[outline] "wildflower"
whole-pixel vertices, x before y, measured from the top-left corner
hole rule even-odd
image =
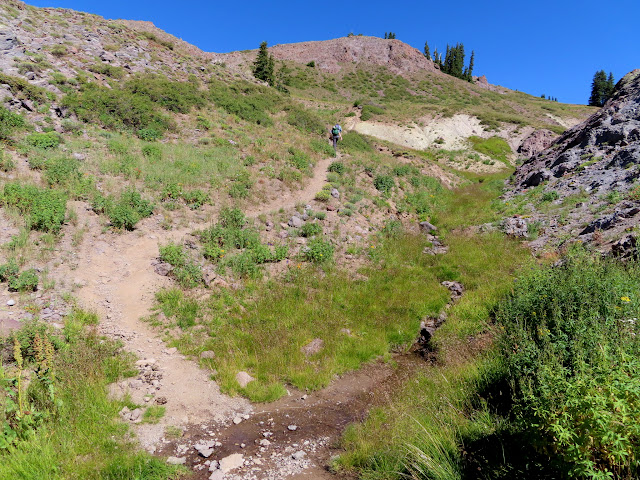
[[[627,296],[622,296],[621,299],[623,302],[629,302],[631,301],[629,297]]]

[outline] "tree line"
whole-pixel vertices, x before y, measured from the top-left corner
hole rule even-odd
[[[435,49],[432,57],[428,43],[429,42],[425,42],[424,50],[423,54],[427,59],[432,61],[439,66],[442,72],[473,83],[473,71],[476,52],[472,51],[467,67],[465,69],[465,52],[463,43],[458,43],[454,46],[447,45],[446,52],[443,60],[442,53]]]
[[[601,107],[613,94],[615,87],[615,81],[612,73],[610,72],[608,78],[604,70],[601,70],[596,72],[593,78],[591,93],[588,101],[588,105]]]

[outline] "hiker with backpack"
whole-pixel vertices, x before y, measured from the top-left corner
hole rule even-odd
[[[331,136],[333,143],[334,153],[337,157],[337,144],[338,140],[342,140],[342,127],[338,124],[337,124],[332,127],[331,132]]]

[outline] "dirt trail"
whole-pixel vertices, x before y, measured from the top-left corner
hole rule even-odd
[[[112,385],[112,393],[118,396],[128,392],[135,403],[143,405],[163,405],[167,410],[158,424],[135,424],[135,431],[142,446],[150,452],[183,459],[194,472],[190,478],[235,480],[300,478],[321,479],[334,478],[325,468],[335,453],[335,443],[347,425],[362,418],[373,404],[381,403],[408,372],[416,370],[413,356],[397,362],[402,366],[396,369],[385,363],[372,364],[335,381],[327,389],[307,395],[297,391],[273,404],[254,405],[242,398],[232,398],[221,393],[217,384],[209,378],[209,373],[164,344],[151,327],[141,320],[153,307],[155,294],[159,289],[173,285],[171,279],[156,274],[152,265],[159,255],[158,246],[169,241],[179,243],[200,225],[195,221],[171,232],[162,229],[160,215],[140,222],[135,232],[122,234],[104,232],[100,218],[88,209],[86,204],[77,201],[72,205],[86,231],[79,246],[72,246],[72,235],[65,235],[61,247],[63,264],[57,271],[63,273],[59,281],[74,288],[76,297],[83,308],[97,312],[100,318],[100,331],[110,337],[122,340],[126,349],[136,354],[142,376]],[[320,160],[314,168],[314,176],[303,189],[271,200],[255,209],[249,209],[246,214],[255,216],[281,208],[293,208],[298,202],[310,202],[326,181],[328,167],[334,158]],[[240,467],[226,472],[215,468],[218,460],[243,455]],[[208,460],[194,450],[197,443],[210,445],[214,452]],[[177,427],[184,433],[172,441],[168,436],[167,426]],[[153,374],[154,382],[144,379],[145,372]]]
[[[330,164],[337,159],[333,157],[329,157],[321,160],[314,166],[313,176],[307,184],[302,190],[295,191],[284,194],[279,194],[279,196],[266,200],[266,203],[247,209],[247,215],[252,216],[256,216],[274,211],[282,208],[287,209],[295,207],[298,203],[311,201],[322,188],[327,181],[327,170]]]
[[[247,414],[252,410],[249,402],[239,398],[232,398],[220,393],[217,384],[208,378],[208,373],[172,349],[168,349],[148,325],[139,319],[149,314],[154,300],[154,294],[162,287],[171,285],[170,280],[155,273],[151,264],[158,257],[158,243],[171,241],[180,242],[185,235],[191,232],[190,228],[166,232],[157,230],[155,219],[147,219],[140,226],[139,231],[131,234],[101,234],[96,220],[85,214],[89,224],[88,240],[84,242],[77,254],[77,269],[74,273],[74,283],[81,286],[77,291],[78,300],[84,308],[96,311],[101,319],[100,330],[109,336],[123,340],[126,350],[133,352],[141,359],[154,359],[160,376],[158,388],[152,388],[153,395],[148,404],[153,404],[155,399],[165,398],[166,413],[158,424],[142,424],[136,429],[140,441],[144,448],[153,452],[164,435],[165,428],[169,425],[181,427],[204,421],[222,422],[239,413]],[[136,403],[145,403],[144,396],[150,392],[148,385],[130,385],[132,381],[125,381],[113,387],[114,393],[130,393]]]

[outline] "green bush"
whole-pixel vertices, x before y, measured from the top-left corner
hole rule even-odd
[[[76,159],[64,157],[59,157],[48,160],[44,165],[44,176],[47,182],[50,186],[55,185],[65,185],[71,182],[80,180],[82,174],[80,171],[80,162]]]
[[[0,150],[0,170],[6,173],[15,169],[16,165],[11,156],[5,153],[4,151]]]
[[[318,223],[311,223],[307,222],[301,227],[300,231],[300,235],[304,237],[311,237],[319,235],[322,233],[322,226]]]
[[[341,143],[341,149],[347,153],[358,153],[360,152],[365,153],[373,151],[373,147],[367,138],[356,132],[353,131],[349,132],[343,132],[343,139]]]
[[[286,117],[287,124],[288,123],[304,133],[309,133],[321,135],[325,134],[325,124],[319,116],[310,110],[297,106],[290,105],[287,109],[288,113]]]
[[[334,247],[330,243],[320,239],[315,239],[310,241],[307,247],[303,249],[303,254],[306,260],[315,263],[323,263],[331,261],[333,259]]]
[[[35,291],[37,290],[39,279],[35,269],[29,269],[20,273],[19,275],[11,277],[8,281],[9,290],[22,292]]]
[[[66,205],[67,199],[65,194],[61,191],[50,189],[41,189],[33,185],[24,185],[17,183],[7,183],[4,187],[2,201],[4,205],[15,207],[25,216],[28,228],[41,231],[57,233],[60,229],[64,221],[66,214]]]
[[[34,133],[25,137],[28,144],[36,148],[45,149],[52,149],[58,147],[62,140],[59,134],[55,132],[49,132],[45,133]]]
[[[375,115],[383,114],[385,111],[383,108],[372,105],[364,105],[362,108],[361,119],[362,121],[366,121],[370,119]]]
[[[137,136],[142,140],[151,142],[160,139],[163,135],[161,131],[156,128],[150,127],[146,128],[142,128],[137,131]]]
[[[108,89],[92,83],[83,85],[81,91],[65,96],[62,103],[76,114],[78,118],[86,123],[97,124],[109,129],[136,131],[150,128],[162,132],[173,128],[174,123],[168,116],[161,112],[156,104],[149,98],[121,88],[114,88]]]
[[[139,192],[132,188],[129,188],[122,193],[118,199],[111,196],[107,197],[97,194],[94,198],[92,205],[93,210],[99,214],[106,214],[114,228],[132,231],[140,220],[150,216],[153,212],[154,206],[148,201],[143,199]]]
[[[386,175],[377,175],[374,180],[374,187],[384,195],[386,196],[390,195],[392,189],[395,185],[393,177]]]
[[[640,315],[640,269],[637,262],[621,264],[609,259],[592,258],[582,253],[572,253],[562,267],[536,269],[515,284],[513,291],[496,309],[496,320],[503,329],[502,350],[506,360],[504,375],[513,388],[514,405],[511,414],[512,424],[529,438],[531,445],[565,467],[569,478],[637,478],[640,473],[640,380],[637,373],[640,366],[640,326],[636,320]]]
[[[252,187],[254,183],[250,176],[249,171],[244,170],[237,173],[232,179],[232,184],[229,190],[229,195],[233,198],[247,198]]]
[[[26,123],[23,117],[10,111],[4,107],[0,105],[0,140],[4,140],[6,141],[10,139],[10,137],[14,130],[24,127]]]
[[[546,192],[542,194],[541,201],[544,202],[551,202],[556,200],[559,198],[559,194],[555,191],[549,191],[551,192]]]
[[[329,172],[338,173],[336,174],[342,175],[345,171],[345,167],[343,163],[341,162],[336,161],[331,163],[328,169]]]
[[[270,118],[269,113],[274,113],[280,109],[281,103],[281,97],[271,89],[261,86],[254,85],[247,82],[237,82],[230,84],[215,80],[210,83],[210,96],[214,103],[229,113],[236,115],[243,120],[261,125],[268,126],[273,125],[273,120]]]
[[[314,138],[310,142],[310,146],[312,151],[323,155],[329,157],[334,157],[334,151],[332,145],[328,141]]]
[[[182,287],[189,288],[193,288],[202,283],[202,272],[200,267],[188,255],[183,246],[172,243],[159,247],[160,259],[164,262],[171,264],[174,268],[171,274]]]
[[[156,161],[162,159],[162,150],[160,146],[156,144],[147,144],[143,146],[141,150],[144,157],[150,160]]]
[[[7,263],[0,266],[0,282],[7,282],[13,278],[17,277],[19,273],[19,267],[15,259],[11,257]]]
[[[209,198],[206,193],[199,189],[194,189],[196,190],[185,191],[182,193],[182,197],[186,204],[192,209],[198,209],[202,206],[209,202]]]
[[[315,200],[323,202],[328,202],[331,197],[329,191],[325,190],[321,190],[320,192],[316,193],[315,197]]]
[[[288,151],[290,155],[289,162],[290,164],[299,170],[304,171],[309,169],[310,160],[308,155],[292,147],[290,147]]]

